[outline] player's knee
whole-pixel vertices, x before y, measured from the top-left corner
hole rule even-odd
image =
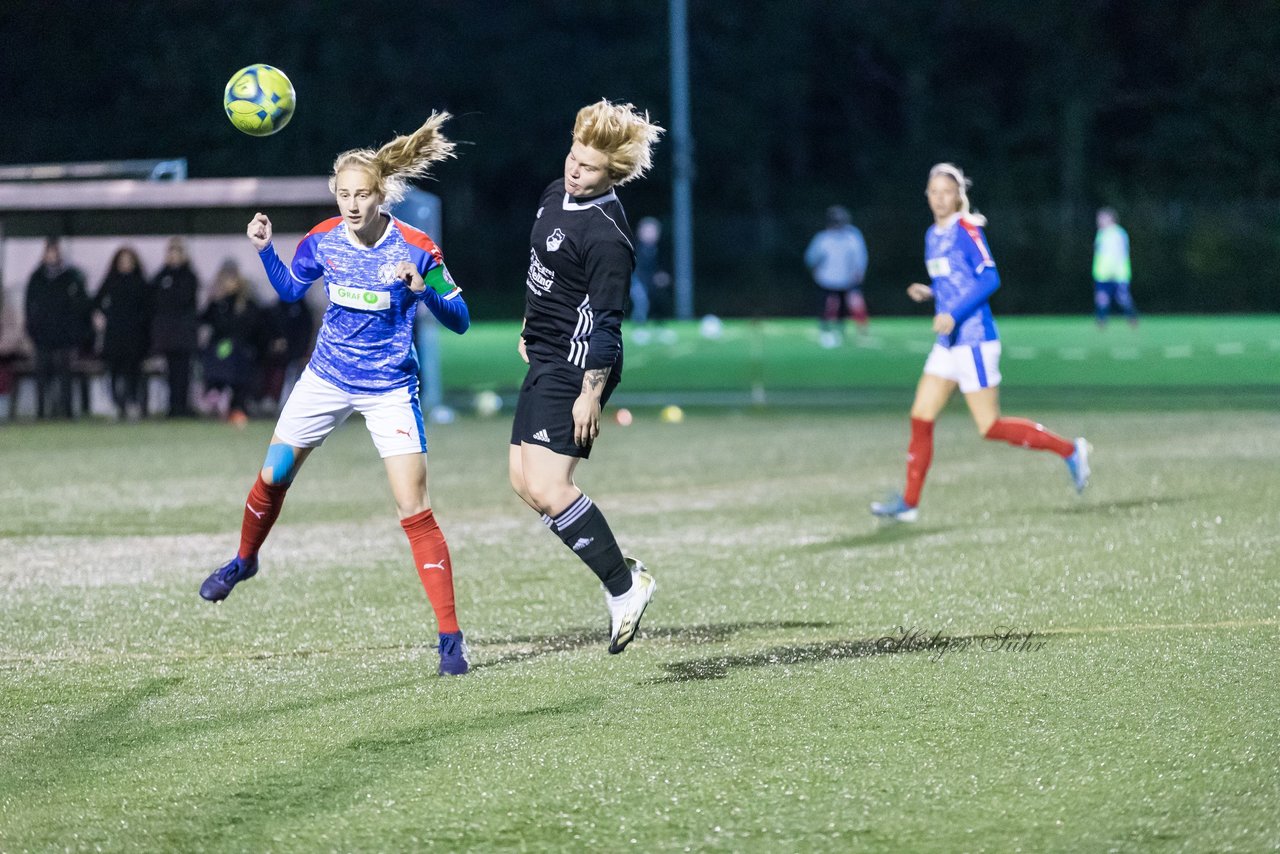
[[[261,472],[261,476],[264,482],[270,485],[289,485],[296,472],[297,457],[294,447],[284,443],[274,443],[269,446]]]
[[[551,514],[563,508],[573,500],[572,488],[558,483],[527,483],[526,492],[523,496],[529,504],[542,513]]]

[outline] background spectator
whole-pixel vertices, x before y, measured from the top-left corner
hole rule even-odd
[[[272,399],[276,408],[282,407],[309,356],[315,327],[314,319],[305,300],[290,302],[278,301],[264,312],[264,336],[266,340],[262,362],[262,399]]]
[[[167,245],[164,265],[152,280],[150,292],[153,311],[151,333],[152,349],[165,358],[169,394],[168,413],[169,418],[190,417],[193,413],[190,400],[190,385],[193,353],[197,350],[198,318],[197,299],[199,283],[190,263],[185,244],[181,238],[174,237]]]
[[[78,269],[65,263],[57,238],[50,238],[46,244],[42,260],[29,279],[25,299],[26,331],[34,346],[37,383],[37,418],[73,416],[71,364],[76,352],[93,339],[90,319],[91,303],[86,290],[84,276]]]
[[[860,331],[865,331],[868,321],[866,304],[861,291],[868,260],[866,245],[861,231],[851,224],[850,213],[842,206],[836,205],[828,208],[826,214],[826,227],[811,240],[805,252],[805,262],[822,293],[822,306],[820,316],[820,345],[828,348],[838,346],[843,338],[843,315],[846,309],[858,325]]]
[[[248,396],[254,385],[258,341],[261,329],[260,310],[250,292],[248,283],[240,273],[234,260],[226,260],[219,271],[214,286],[214,298],[200,316],[200,323],[206,328],[202,336],[205,340],[202,363],[206,393],[215,391],[221,399],[212,403],[212,408],[237,426],[243,426],[247,419],[246,408]]]
[[[103,331],[101,354],[109,375],[112,400],[121,419],[137,420],[146,413],[146,392],[142,371],[142,364],[150,350],[151,305],[148,286],[136,251],[129,247],[121,247],[113,256],[108,273],[93,301],[96,323]]]

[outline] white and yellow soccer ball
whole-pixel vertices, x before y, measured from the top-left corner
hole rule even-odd
[[[239,130],[250,135],[260,137],[276,133],[288,123],[294,113],[296,101],[294,88],[288,77],[277,68],[264,64],[254,64],[241,69],[232,76],[226,86],[224,96],[224,108],[232,124]]]

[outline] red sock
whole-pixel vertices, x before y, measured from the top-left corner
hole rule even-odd
[[[244,559],[255,557],[280,513],[289,486],[284,484],[266,484],[259,474],[247,498],[242,525],[241,540],[238,556]]]
[[[989,440],[996,440],[1027,448],[1052,451],[1065,458],[1070,456],[1074,451],[1074,444],[1043,427],[1043,425],[1021,418],[1001,418],[995,421],[984,437]]]
[[[437,618],[439,632],[451,633],[460,631],[455,615],[454,589],[450,556],[445,538],[435,519],[431,508],[400,521],[409,540],[418,574]]]
[[[931,463],[933,448],[933,436],[934,422],[911,418],[911,437],[909,445],[906,484],[903,497],[905,503],[911,507],[917,507],[928,469]]]

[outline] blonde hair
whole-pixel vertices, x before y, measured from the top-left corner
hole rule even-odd
[[[376,190],[389,205],[401,201],[408,192],[408,179],[426,177],[432,164],[438,161],[454,157],[455,144],[440,133],[440,126],[451,117],[451,113],[433,111],[425,123],[411,134],[398,136],[375,151],[369,148],[349,150],[337,155],[329,181],[330,192],[336,192],[337,175],[344,169],[355,167],[364,169],[373,177]]]
[[[929,171],[929,180],[938,175],[944,175],[951,178],[958,186],[959,212],[964,219],[978,226],[984,226],[988,223],[986,217],[971,208],[967,190],[972,186],[972,182],[957,165],[947,162],[943,162],[934,165]]]
[[[649,120],[649,112],[639,113],[632,103],[615,104],[604,99],[580,109],[577,114],[572,135],[573,140],[605,154],[607,159],[606,171],[613,184],[621,185],[643,175],[652,166],[652,148],[665,129]]]

